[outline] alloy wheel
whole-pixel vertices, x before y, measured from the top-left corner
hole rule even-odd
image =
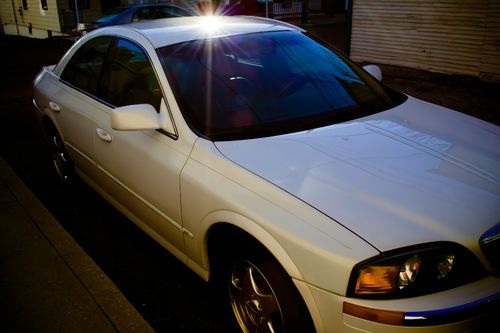
[[[249,333],[258,332],[270,332],[274,333],[283,331],[283,315],[275,293],[272,287],[264,275],[255,265],[250,262],[245,260],[240,260],[234,267],[230,275],[229,292],[230,300],[233,311],[242,330]]]
[[[63,143],[59,135],[57,134],[53,134],[50,139],[50,144],[52,155],[52,160],[56,171],[58,175],[62,182],[67,183],[71,183],[71,177],[72,165]]]

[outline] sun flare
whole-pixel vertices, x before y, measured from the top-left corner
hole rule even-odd
[[[204,17],[203,21],[202,26],[204,30],[210,33],[216,32],[221,27],[222,23],[220,17],[216,15],[208,15]]]

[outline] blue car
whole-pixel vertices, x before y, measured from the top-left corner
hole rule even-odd
[[[170,3],[163,3],[161,4],[148,4],[125,6],[117,7],[109,11],[95,21],[89,24],[85,23],[85,30],[89,31],[106,26],[119,25],[149,20],[173,17],[188,16],[198,15],[195,10],[187,7],[182,7],[176,4]]]

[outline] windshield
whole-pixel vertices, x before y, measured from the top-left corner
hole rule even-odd
[[[190,126],[200,135],[212,140],[229,140],[267,136],[305,130],[358,118],[391,108],[403,102],[405,97],[388,89],[335,51],[298,32],[284,31],[248,34],[194,41],[163,47],[159,51],[163,66],[183,114]]]

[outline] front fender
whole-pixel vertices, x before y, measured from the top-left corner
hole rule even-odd
[[[303,281],[303,276],[299,270],[285,250],[276,239],[257,223],[249,218],[235,212],[234,211],[215,211],[206,216],[201,222],[202,229],[206,231],[203,243],[202,254],[203,266],[207,268],[209,267],[207,246],[209,231],[211,228],[223,222],[241,230],[249,234],[254,238],[268,250],[288,273],[290,276]]]
[[[185,244],[190,266],[207,280],[209,267],[207,248],[207,234],[210,228],[218,223],[226,223],[231,224],[251,235],[263,244],[276,258],[292,278],[311,284],[338,294],[345,294],[352,268],[357,263],[378,253],[374,248],[344,227],[308,205],[259,177],[247,171],[220,155],[212,143],[198,140],[181,174],[181,191],[182,223],[185,230]]]

